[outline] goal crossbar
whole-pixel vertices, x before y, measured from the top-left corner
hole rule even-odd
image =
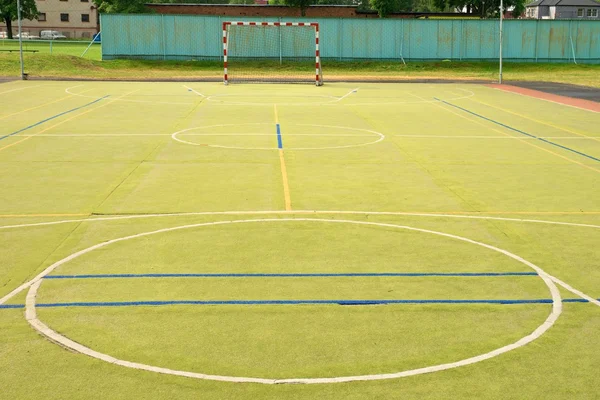
[[[229,79],[228,68],[230,53],[230,47],[229,28],[233,26],[261,27],[308,27],[314,29],[314,42],[315,74],[315,84],[320,87],[323,83],[321,61],[319,45],[319,23],[313,22],[263,22],[241,21],[226,21],[222,23],[223,33],[223,54],[224,76],[224,84],[228,84],[230,80]]]

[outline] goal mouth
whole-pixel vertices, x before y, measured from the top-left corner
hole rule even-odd
[[[225,21],[223,25],[224,84],[241,82],[254,83],[311,83],[321,87],[323,82],[319,43],[319,24],[312,22],[247,22]]]

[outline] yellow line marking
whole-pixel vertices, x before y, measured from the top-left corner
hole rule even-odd
[[[476,124],[485,127],[485,128],[501,134],[505,136],[514,137],[522,143],[523,143],[556,156],[565,160],[596,172],[600,173],[600,170],[557,153],[537,145],[526,139],[522,138],[516,137],[507,133],[491,127],[479,121],[467,116],[458,113],[448,108],[443,106],[436,102],[437,103],[430,103],[436,106],[459,117]],[[410,93],[411,95],[423,100],[420,96]]]
[[[0,120],[29,111],[44,107],[48,105],[56,103],[75,96],[76,95],[69,95],[50,102],[45,103],[41,105],[33,107],[20,111],[10,114],[5,115],[0,117]],[[81,93],[83,93],[87,92],[92,90],[91,89],[83,92]]]
[[[489,107],[493,108],[527,119],[543,125],[567,132],[587,138],[598,141],[600,141],[600,138],[595,137],[584,134],[564,127],[562,127],[546,122],[518,113],[504,108],[503,107],[495,106],[480,100],[476,100],[472,98],[468,98],[469,100],[483,104]]]
[[[0,218],[13,218],[34,217],[70,217],[83,216],[87,217],[91,216],[91,214],[83,213],[78,214],[74,213],[76,214],[0,214]]]
[[[39,132],[30,136],[25,137],[21,140],[0,148],[0,152],[6,149],[21,143],[43,133],[72,120],[79,117],[89,113],[97,110],[119,100],[120,99],[140,90],[142,89],[138,89],[133,91],[132,91],[112,100],[106,102],[97,107],[88,110],[81,113],[75,115],[69,118],[47,128],[42,130]]]
[[[7,91],[1,92],[0,91],[0,95],[11,92],[23,90],[29,89],[41,86],[43,85],[33,85],[35,86],[31,86],[20,88],[12,89]]]
[[[284,153],[282,149],[280,149],[279,152],[280,163],[283,183],[283,187],[285,203],[285,207],[286,211],[292,211],[290,191],[289,186],[286,166],[284,157]]]
[[[283,149],[279,149],[278,154],[279,152],[280,167],[282,176],[283,190],[284,194],[285,210],[290,211],[292,210],[291,199],[287,170],[285,162],[284,152]],[[278,112],[276,103],[274,105],[274,114],[275,124],[279,124]]]

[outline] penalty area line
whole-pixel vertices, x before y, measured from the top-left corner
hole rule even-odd
[[[340,102],[340,101],[354,93],[357,93],[359,89],[360,88],[357,88],[353,89],[335,101],[336,102]]]
[[[190,91],[204,98],[206,98],[206,96],[190,87],[185,85],[182,86],[188,89],[188,91]]]

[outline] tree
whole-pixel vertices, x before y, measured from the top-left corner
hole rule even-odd
[[[0,19],[6,23],[8,39],[13,39],[12,30],[12,21],[17,20],[18,13],[17,12],[17,0],[0,0]],[[37,17],[38,11],[34,0],[20,0],[21,10],[21,19],[33,19]]]
[[[436,6],[440,9],[450,8],[454,10],[455,9],[468,14],[484,17],[499,17],[499,12],[500,0],[435,0]],[[525,4],[526,0],[504,0],[504,11],[512,7],[514,16],[520,16],[523,12],[525,8]]]
[[[315,4],[317,0],[270,0],[268,4],[279,5],[286,5],[290,7],[300,8],[301,14],[301,16],[305,16],[306,12],[306,10],[310,5]]]
[[[380,18],[384,18],[394,11],[395,5],[395,0],[370,0],[370,5],[373,10],[377,11]]]
[[[384,18],[391,13],[396,12],[409,12],[413,11],[413,0],[369,0],[370,4],[370,8],[378,12],[379,18]]]
[[[144,0],[93,0],[97,6],[99,12],[108,13],[139,13],[148,12],[148,8],[144,4],[148,2]]]

